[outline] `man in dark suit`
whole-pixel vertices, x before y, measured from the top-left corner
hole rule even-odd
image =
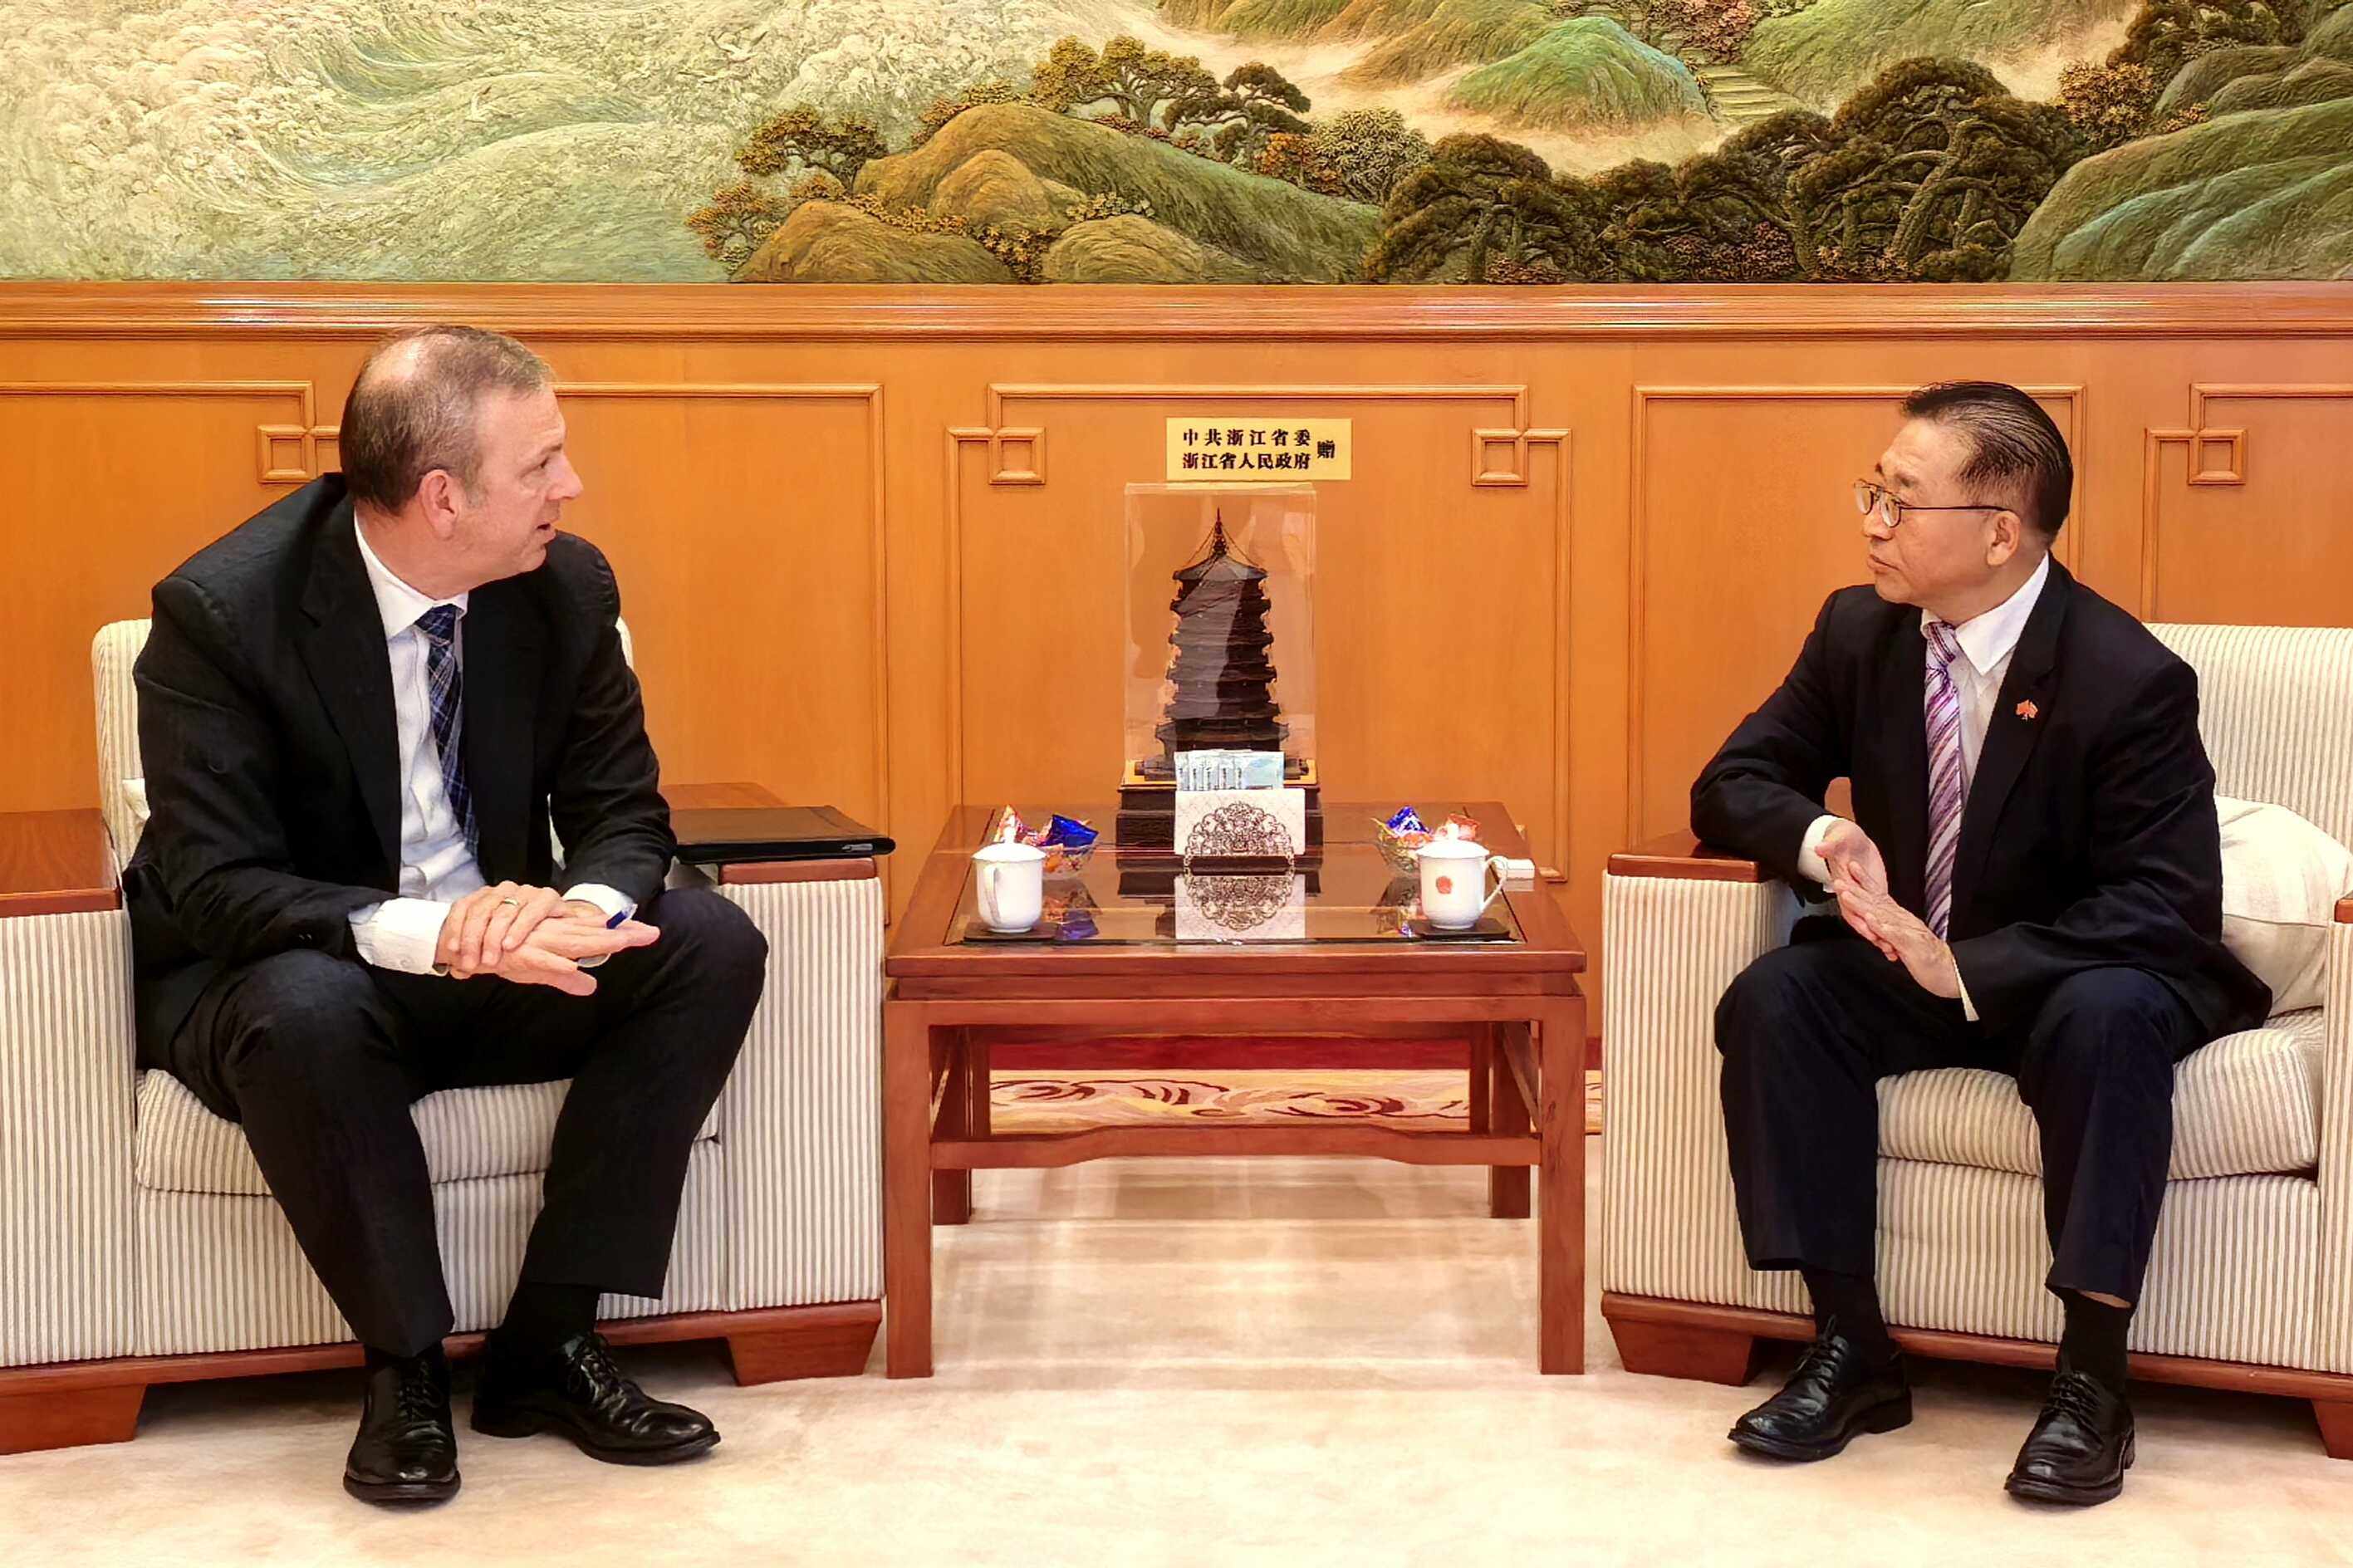
[[[2073,469],[2061,434],[2030,396],[2009,385],[1968,382],[1925,388],[1905,401],[1902,426],[1857,495],[1873,584],[1831,595],[1786,681],[1737,728],[1693,787],[1694,831],[1836,901],[1736,979],[1716,1011],[1724,1110],[1741,1227],[1753,1268],[1803,1271],[1819,1333],[1787,1386],[1736,1424],[1731,1440],[1768,1457],[1814,1460],[1910,1421],[1910,1392],[1874,1288],[1878,1079],[1923,1068],[1971,1065],[2013,1073],[2040,1128],[2053,1291],[2065,1312],[2058,1376],[2007,1482],[2019,1497],[2084,1504],[2115,1497],[2134,1455],[2125,1343],[2159,1214],[2171,1148],[2173,1064],[2201,1043],[2263,1019],[2269,993],[2223,949],[2214,776],[2199,736],[2196,675],[2128,615],[2078,584],[2049,554],[2068,509]],[[1852,780],[1853,820],[1823,814],[1824,789],[1839,776]]]
[[[343,466],[249,520],[157,584],[151,636],[134,669],[152,820],[126,872],[142,1064],[174,1073],[215,1112],[238,1122],[305,1255],[367,1352],[366,1398],[344,1485],[368,1501],[438,1500],[459,1487],[443,1339],[453,1326],[413,1100],[443,1088],[570,1079],[518,1285],[488,1349],[472,1411],[475,1430],[506,1437],[553,1430],[614,1463],[659,1464],[708,1451],[719,1435],[698,1412],[652,1399],[616,1368],[593,1324],[599,1292],[661,1293],[691,1146],[732,1068],[764,984],[765,942],[741,910],[708,889],[662,890],[674,846],[637,685],[619,649],[613,573],[592,544],[555,530],[563,504],[580,493],[548,367],[518,342],[471,328],[435,327],[393,339],[368,359],[340,427]]]

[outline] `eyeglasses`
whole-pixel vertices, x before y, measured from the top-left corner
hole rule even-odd
[[[1881,486],[1868,480],[1858,479],[1852,488],[1859,513],[1867,516],[1876,514],[1883,525],[1891,531],[1900,528],[1907,513],[1922,511],[2000,510],[2006,509],[1989,502],[1944,506],[1926,506],[1901,501]]]

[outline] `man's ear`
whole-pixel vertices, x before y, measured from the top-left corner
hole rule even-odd
[[[1987,545],[1986,559],[1989,567],[2000,568],[2016,554],[2021,546],[2025,526],[2019,513],[2010,509],[2004,509],[1992,514],[1990,537]]]
[[[446,541],[452,537],[463,508],[463,493],[456,478],[446,469],[432,469],[426,474],[420,483],[417,494],[424,520],[437,540]]]

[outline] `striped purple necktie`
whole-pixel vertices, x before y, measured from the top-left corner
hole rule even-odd
[[[1924,691],[1924,707],[1929,768],[1929,833],[1925,887],[1926,922],[1939,939],[1947,938],[1951,908],[1953,874],[1967,790],[1960,736],[1961,705],[1951,667],[1962,651],[1950,626],[1940,621],[1923,621],[1930,652]]]
[[[414,623],[427,640],[430,722],[440,762],[440,772],[449,806],[462,827],[470,855],[479,858],[476,819],[463,762],[463,705],[462,677],[454,638],[459,612],[455,605],[442,605],[430,608]]]

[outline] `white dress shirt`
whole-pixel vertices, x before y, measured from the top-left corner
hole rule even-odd
[[[1963,655],[1949,667],[1960,704],[1963,796],[1965,805],[1996,703],[2018,642],[2048,579],[2050,561],[2047,553],[2023,585],[2000,605],[1951,628]],[[1840,817],[1826,814],[1810,824],[1797,857],[1800,872],[1817,882],[1828,884],[1831,874],[1820,853],[1820,843]],[[1933,675],[1934,647],[1927,641],[1927,626],[1939,619],[1925,611],[1922,617],[1924,670]],[[1963,987],[1962,998],[1966,1015],[1972,1023],[1978,1017]]]
[[[400,867],[396,897],[356,910],[349,916],[357,951],[364,963],[413,974],[432,973],[438,939],[451,903],[486,885],[444,786],[438,745],[432,733],[427,639],[415,622],[430,609],[446,603],[459,612],[453,650],[463,670],[465,592],[436,600],[398,578],[382,563],[354,519],[359,549],[381,616],[387,646],[395,704],[400,806]],[[581,884],[566,891],[565,898],[587,900],[612,917],[632,907],[625,895],[602,884]]]

